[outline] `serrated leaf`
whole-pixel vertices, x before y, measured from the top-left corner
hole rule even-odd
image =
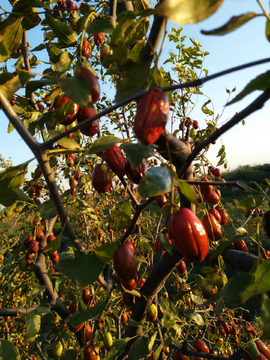
[[[253,18],[259,16],[257,13],[253,12],[249,12],[238,16],[234,16],[224,25],[216,29],[208,31],[202,30],[201,33],[205,35],[222,35],[227,34],[237,29]]]
[[[73,44],[77,42],[76,35],[77,35],[70,26],[52,16],[48,13],[46,13],[46,18],[50,26],[59,40],[63,43],[67,45],[69,45]]]
[[[78,314],[71,316],[69,322],[73,327],[75,327],[81,324],[86,321],[96,318],[99,315],[104,311],[106,305],[105,301],[101,300],[94,306],[82,311]]]
[[[140,143],[135,144],[131,143],[125,143],[121,145],[121,147],[125,153],[129,160],[132,168],[135,169],[140,165],[143,159],[144,158],[148,157],[148,156],[152,150],[152,147],[149,145],[144,145]]]
[[[57,269],[62,272],[68,277],[74,280],[77,280],[80,284],[87,285],[91,284],[96,281],[102,270],[105,264],[94,254],[89,253],[86,255],[81,254],[76,251],[75,253],[75,257],[71,258],[64,258],[64,254],[62,253],[59,254],[60,260],[57,265]]]
[[[95,19],[87,26],[86,31],[91,35],[92,33],[92,35],[96,33],[106,33],[111,35],[113,32],[114,28],[110,21],[105,19]]]
[[[6,20],[2,21],[0,27],[0,62],[2,62],[6,60],[9,56],[10,55],[17,50],[20,44],[22,38],[23,30],[22,23],[23,17],[21,17],[17,19],[13,17],[9,16]]]
[[[123,353],[125,349],[126,345],[126,344],[130,339],[131,338],[127,337],[123,339],[118,339],[114,341],[113,345],[110,350],[107,356],[107,360],[113,360],[117,359],[117,357]]]
[[[264,91],[268,88],[270,87],[270,71],[266,71],[268,72],[262,74],[258,76],[254,79],[250,81],[243,91],[238,94],[235,98],[228,103],[228,105],[230,105],[240,100],[241,100],[247,95],[256,90],[259,90]]]
[[[19,165],[14,167],[10,167],[0,172],[0,203],[5,206],[11,206],[15,201],[20,199],[22,191],[19,188],[23,182],[25,178],[27,171],[27,167],[31,160]]]
[[[122,142],[123,140],[114,136],[103,136],[94,141],[89,151],[87,151],[87,153],[92,154],[98,154],[107,149],[111,147],[117,143]]]
[[[113,242],[113,243],[106,242],[106,243],[101,245],[101,246],[95,248],[94,252],[99,259],[103,262],[106,263],[112,259],[114,254],[114,251],[117,245],[117,242]]]
[[[146,198],[163,194],[171,191],[172,186],[171,181],[171,176],[169,172],[166,168],[162,167],[153,167],[149,169],[148,169],[145,176],[141,179],[138,188],[138,192],[141,197]]]
[[[72,139],[65,137],[57,141],[57,144],[64,147],[65,148],[71,150],[81,150],[81,148],[77,142],[73,139]],[[52,138],[62,133],[57,131],[53,129],[52,130],[48,130],[50,137]]]
[[[171,245],[167,238],[166,237],[163,233],[159,233],[158,237],[159,237],[160,242],[164,250],[167,251],[172,257],[172,252]]]
[[[16,346],[15,348],[14,345],[10,342],[6,340],[1,340],[1,359],[16,360],[20,360],[21,358],[21,357]]]
[[[157,10],[157,14],[168,18],[172,21],[177,23],[181,25],[188,24],[192,24],[197,23],[209,17],[216,12],[223,2],[223,0],[206,0],[198,2],[197,0],[166,0],[158,6]]]

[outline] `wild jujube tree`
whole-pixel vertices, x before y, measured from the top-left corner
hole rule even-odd
[[[267,73],[250,82],[244,91],[228,103],[236,102],[255,89],[265,90],[256,100],[220,127],[209,100],[204,103],[200,120],[192,119],[195,96],[203,96],[201,85],[221,75],[269,61],[264,59],[210,76],[203,66],[203,58],[208,55],[194,38],[188,48],[181,28],[172,30],[168,37],[173,49],[165,62],[171,64],[169,71],[160,64],[160,55],[164,48],[168,18],[181,25],[198,22],[212,15],[223,1],[184,1],[181,7],[168,0],[150,6],[146,1],[98,3],[81,2],[79,6],[69,0],[63,1],[20,0],[10,1],[13,11],[1,14],[1,66],[0,105],[9,121],[8,132],[17,131],[33,153],[38,164],[30,179],[25,180],[29,161],[19,166],[13,166],[1,158],[0,187],[0,203],[4,206],[1,219],[1,303],[0,314],[3,318],[1,349],[3,359],[33,358],[90,359],[106,358],[111,359],[173,358],[177,359],[198,358],[269,358],[269,348],[260,340],[269,337],[268,260],[268,251],[262,247],[262,226],[269,237],[269,212],[262,213],[258,206],[268,207],[268,179],[266,185],[225,182],[220,166],[227,168],[225,147],[217,148],[218,164],[210,164],[206,152],[222,134],[264,105],[269,96]],[[246,219],[239,228],[222,203],[222,186],[236,186],[247,193],[247,199],[239,204]],[[262,294],[262,320],[251,324],[243,318],[243,305],[251,296]],[[231,31],[260,14],[251,13],[236,17],[220,28],[204,34],[220,35]],[[43,35],[42,43],[33,50],[27,40],[27,34],[38,29]],[[44,68],[41,76],[34,73],[39,64],[38,53],[43,50],[47,53],[49,66]],[[256,224],[254,234],[246,233],[245,226],[250,220]],[[226,274],[228,265],[239,270],[228,280]],[[114,100],[109,97],[109,86],[116,88]],[[256,254],[249,253],[249,246],[256,244]],[[225,229],[230,226],[235,232],[228,237]],[[262,8],[268,28],[269,15]],[[171,134],[165,127],[171,123]],[[228,91],[230,98],[234,91]]]

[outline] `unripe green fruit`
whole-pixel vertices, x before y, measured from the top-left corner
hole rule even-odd
[[[103,340],[105,348],[108,350],[112,347],[113,343],[113,339],[111,334],[110,332],[106,332],[104,335]]]
[[[62,353],[63,349],[62,343],[59,341],[57,341],[53,343],[52,346],[52,354],[56,357],[60,357]]]
[[[147,307],[147,318],[150,322],[154,322],[156,320],[157,316],[157,308],[155,304],[152,304]]]

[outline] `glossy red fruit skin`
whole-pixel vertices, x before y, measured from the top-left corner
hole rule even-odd
[[[210,353],[210,350],[208,346],[204,341],[200,339],[196,339],[195,343],[194,344],[194,348],[195,348],[197,352],[208,353]]]
[[[86,342],[88,342],[92,340],[93,335],[92,330],[89,324],[90,323],[86,323],[84,328],[83,331],[83,340]]]
[[[85,347],[84,352],[84,360],[97,360],[98,358],[98,356],[95,350],[95,348],[89,345],[90,346]]]
[[[104,154],[105,159],[112,171],[118,176],[124,176],[126,173],[126,161],[125,156],[123,152],[120,147],[119,148],[116,144],[111,147],[111,148],[104,150],[103,154]]]
[[[215,168],[214,172],[214,176],[216,177],[220,177],[221,175],[221,170],[219,168]]]
[[[270,257],[270,251],[268,250],[264,250],[266,251],[262,251],[261,254],[262,258],[265,259],[269,259]]]
[[[246,244],[244,240],[241,240],[234,243],[234,249],[240,251],[245,252],[249,252],[249,251]]]
[[[84,290],[83,288],[82,295],[82,299],[84,303],[84,304],[89,305],[91,301],[92,297],[91,293],[89,289],[85,288]]]
[[[215,241],[221,240],[222,236],[221,228],[216,219],[212,214],[209,214],[209,220],[207,215],[206,215],[202,218],[202,222],[210,240]],[[213,232],[212,234],[212,230],[213,228]]]
[[[221,216],[219,212],[219,211],[214,208],[213,208],[208,211],[209,213],[210,214],[214,215],[214,216],[219,223],[221,222]]]
[[[137,284],[135,279],[133,279],[129,281],[122,281],[122,286],[123,284],[124,288],[131,291],[135,289]]]
[[[212,190],[213,192],[213,186],[211,185],[200,185],[200,189],[201,191],[204,195],[209,194]],[[208,182],[210,181],[208,179],[204,177],[204,178],[201,179],[201,181]]]
[[[220,225],[226,225],[228,221],[228,215],[225,209],[222,209],[218,210],[221,217]]]
[[[84,38],[83,40],[82,49],[82,56],[84,57],[88,60],[91,54],[91,45],[88,40]],[[80,46],[78,46],[77,51],[77,56],[79,56],[80,52]]]
[[[185,273],[186,269],[186,265],[185,261],[181,260],[176,267],[177,273],[180,274],[180,275]]]
[[[75,76],[80,76],[84,77],[87,81],[90,87],[89,101],[93,102],[91,103],[95,103],[99,100],[100,96],[100,88],[98,80],[91,70],[84,66],[80,66],[75,72]]]
[[[30,243],[28,251],[29,254],[36,253],[39,251],[39,245],[37,241],[34,240]]]
[[[175,355],[174,360],[188,360],[186,355],[184,355],[179,351],[177,350],[175,353]]]
[[[121,280],[122,281],[130,281],[136,277],[137,273],[136,262],[134,256],[128,246],[122,244],[117,246],[114,252],[113,260],[114,268],[116,272]]]
[[[104,33],[95,33],[94,36],[94,44],[97,46],[101,46],[103,44],[105,36],[104,37]]]
[[[100,119],[97,119],[79,129],[82,134],[88,136],[94,136],[99,130],[99,123]],[[81,108],[81,106],[77,114],[77,120],[78,124],[79,124],[85,120],[97,114],[96,110],[93,108]]]
[[[159,195],[156,199],[157,205],[161,208],[165,207],[166,203],[167,203],[167,199],[165,194],[163,194]]]
[[[205,229],[202,223],[195,214],[193,214],[191,210],[187,208],[185,208],[176,212],[171,216],[171,224],[170,228],[173,239],[178,250],[188,260],[194,262],[200,262],[204,260],[208,253],[209,243],[208,237]]]
[[[75,313],[76,312],[76,308],[77,308],[76,302],[71,302],[71,304],[69,306],[69,312],[71,313]]]
[[[61,124],[66,125],[70,125],[75,119],[77,113],[79,109],[79,105],[75,103],[73,103],[74,109],[73,113],[70,115],[66,116],[65,120],[62,121]],[[60,107],[68,102],[72,102],[65,94],[61,94],[56,100],[54,104],[54,107],[55,109],[60,108]]]
[[[97,164],[94,169],[92,173],[91,180],[92,178],[92,184],[95,190],[101,193],[105,193],[106,192],[110,189],[111,185],[110,174],[109,176],[109,171],[106,164],[104,163],[102,164]]]
[[[143,159],[140,165],[135,169],[132,168],[130,163],[129,160],[127,160],[126,165],[126,173],[128,177],[133,183],[138,184],[143,176],[145,175],[148,168],[146,161]]]
[[[36,236],[36,241],[42,241],[44,238],[44,234],[42,230],[40,229],[38,229]]]
[[[270,238],[270,210],[269,210],[265,212],[263,216],[263,228],[267,236]]]
[[[32,235],[28,235],[24,240],[24,244],[28,249],[31,243],[34,239],[34,236]]]
[[[270,350],[268,346],[263,342],[260,340],[255,340],[256,345],[258,350],[268,359],[270,359]]]
[[[213,191],[209,192],[211,193],[206,193],[205,196],[206,201],[211,205],[217,205],[219,203],[220,199],[217,193]]]
[[[194,129],[198,129],[199,128],[199,124],[197,120],[194,120],[193,123],[193,127]]]
[[[137,107],[137,111],[136,115],[134,119],[134,125],[133,130],[139,140],[145,145],[149,145],[154,143],[160,136],[164,130],[167,122],[170,109],[169,102],[166,94],[161,90],[157,88],[153,88],[147,92],[138,103]]]
[[[133,243],[128,239],[126,239],[124,243],[124,245],[128,246],[134,256],[135,251]]]

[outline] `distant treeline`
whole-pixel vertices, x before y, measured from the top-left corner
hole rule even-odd
[[[225,175],[224,174],[224,179],[227,181],[236,181],[241,180],[247,183],[254,181],[260,184],[266,184],[265,182],[265,178],[270,179],[270,164],[266,164],[262,165],[250,166],[251,165],[240,166],[234,170],[229,172]],[[228,187],[221,192],[225,196],[230,193],[233,190]]]

